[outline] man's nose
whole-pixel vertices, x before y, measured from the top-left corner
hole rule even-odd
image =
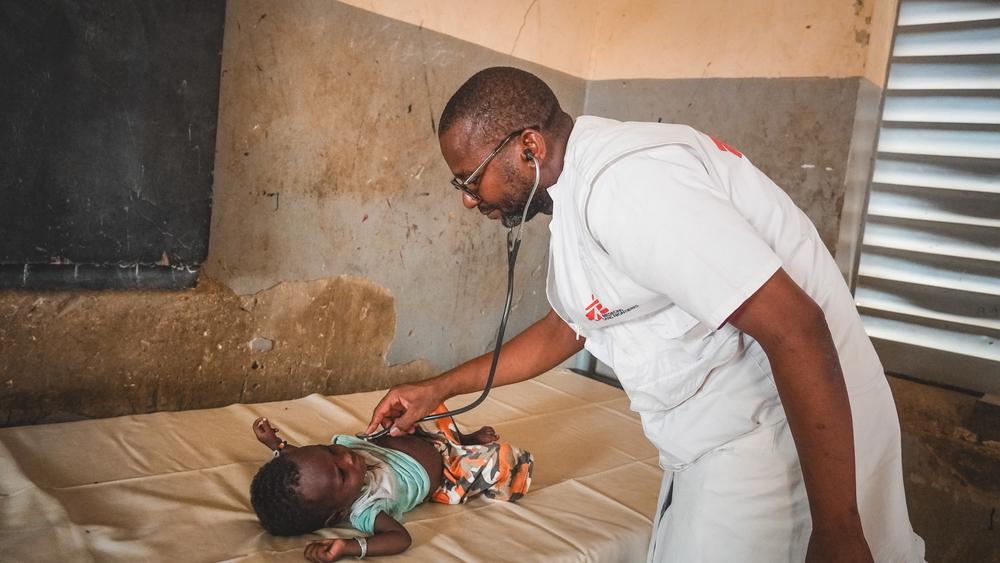
[[[467,209],[471,209],[475,208],[479,204],[479,200],[467,193],[463,192],[462,195],[462,203]]]

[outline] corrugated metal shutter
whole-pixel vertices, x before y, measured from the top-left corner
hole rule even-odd
[[[983,392],[1000,392],[1000,134],[1000,1],[951,1],[901,0],[862,244],[855,295],[864,323],[888,371]]]

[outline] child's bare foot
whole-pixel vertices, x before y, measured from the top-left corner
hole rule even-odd
[[[462,445],[485,445],[497,441],[499,437],[491,426],[484,426],[474,433],[463,435]]]
[[[252,427],[255,435],[260,442],[272,450],[276,449],[283,440],[277,436],[279,430],[271,425],[266,418],[261,417],[254,420]]]

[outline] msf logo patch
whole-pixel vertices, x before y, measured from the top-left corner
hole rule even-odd
[[[609,313],[609,309],[603,306],[597,298],[592,293],[591,297],[593,300],[590,305],[588,305],[585,311],[588,319],[592,321],[597,321],[602,319]]]
[[[611,310],[601,304],[598,298],[592,294],[591,296],[592,302],[586,307],[585,312],[587,319],[594,321],[598,321],[608,319],[612,319],[626,314],[638,308],[638,304],[627,308]]]

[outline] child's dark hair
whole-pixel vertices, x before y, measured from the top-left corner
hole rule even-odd
[[[285,457],[278,456],[259,469],[250,486],[251,503],[263,527],[271,534],[281,536],[291,536],[304,534],[323,527],[328,514],[324,514],[321,507],[311,506],[303,500],[298,490],[300,475],[297,465]]]

